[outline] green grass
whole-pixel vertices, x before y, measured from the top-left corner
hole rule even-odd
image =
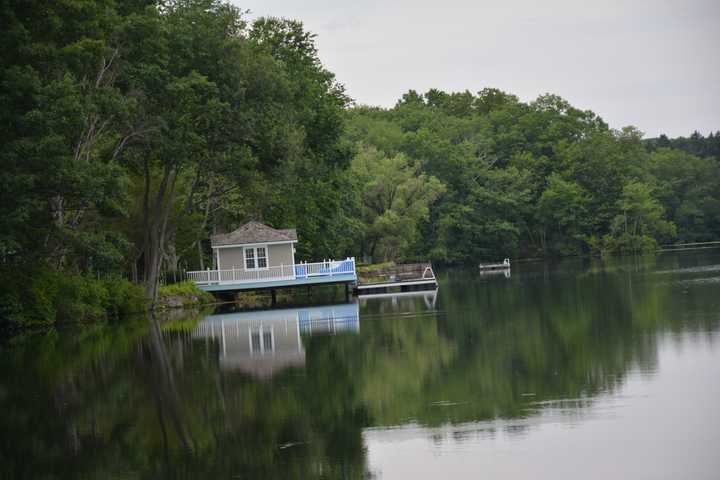
[[[379,263],[375,264],[362,264],[357,266],[357,272],[363,274],[370,274],[379,270],[385,269],[390,267],[395,266],[395,262],[390,261],[390,262]]]
[[[158,303],[162,305],[164,299],[171,297],[181,297],[182,299],[183,306],[198,305],[206,304],[214,302],[215,298],[209,293],[199,289],[192,281],[186,281],[160,287],[158,294]]]

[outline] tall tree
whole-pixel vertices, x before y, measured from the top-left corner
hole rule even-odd
[[[359,152],[353,161],[351,171],[359,185],[361,196],[362,239],[360,244],[361,252],[376,261],[383,260],[395,260],[408,255],[408,248],[417,240],[419,222],[428,219],[430,207],[444,191],[444,186],[434,177],[422,173],[418,164],[414,164],[404,155],[400,154],[389,158],[373,148]]]

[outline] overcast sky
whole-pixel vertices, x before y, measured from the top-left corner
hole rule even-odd
[[[558,94],[579,108],[594,110],[614,128],[633,124],[652,137],[664,132],[671,136],[686,136],[696,129],[704,134],[720,129],[720,0],[607,0],[595,1],[569,0],[446,0],[442,1],[312,0],[232,0],[238,7],[252,11],[250,17],[275,16],[299,19],[316,35],[321,59],[358,103],[391,107],[406,90],[478,91],[485,87],[495,87],[514,94],[527,101],[547,92]]]

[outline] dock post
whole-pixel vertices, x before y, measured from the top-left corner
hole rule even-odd
[[[348,302],[349,300],[349,284],[347,283],[344,284],[345,288],[345,301]]]
[[[271,289],[271,302],[272,306],[275,306],[276,304],[276,291],[275,289]]]

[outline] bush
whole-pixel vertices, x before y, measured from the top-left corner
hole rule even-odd
[[[118,317],[143,311],[148,307],[148,300],[141,287],[121,278],[104,280],[105,287],[108,293],[107,302],[104,309],[113,317]]]
[[[199,289],[192,281],[184,281],[177,283],[160,287],[158,294],[158,305],[161,307],[170,307],[181,306],[177,304],[182,303],[182,306],[186,306],[210,303],[214,301],[214,297],[209,293]]]
[[[618,235],[607,234],[600,238],[594,236],[587,238],[587,243],[590,249],[591,253],[602,256],[608,254],[620,254],[625,255],[632,254],[649,253],[657,250],[657,243],[653,237],[646,235],[634,235],[627,233],[623,233]]]
[[[62,322],[96,320],[120,316],[143,310],[147,304],[142,288],[124,279],[99,280],[86,276],[58,272],[46,267],[23,268],[0,268],[0,275],[14,280],[1,283],[0,290],[0,318],[11,324],[28,326],[41,325],[50,325]]]
[[[92,280],[81,276],[66,276],[60,284],[55,302],[56,314],[56,319],[62,321],[71,321],[94,320],[103,318],[106,314],[104,307],[107,302],[108,292],[102,283],[96,280]]]

